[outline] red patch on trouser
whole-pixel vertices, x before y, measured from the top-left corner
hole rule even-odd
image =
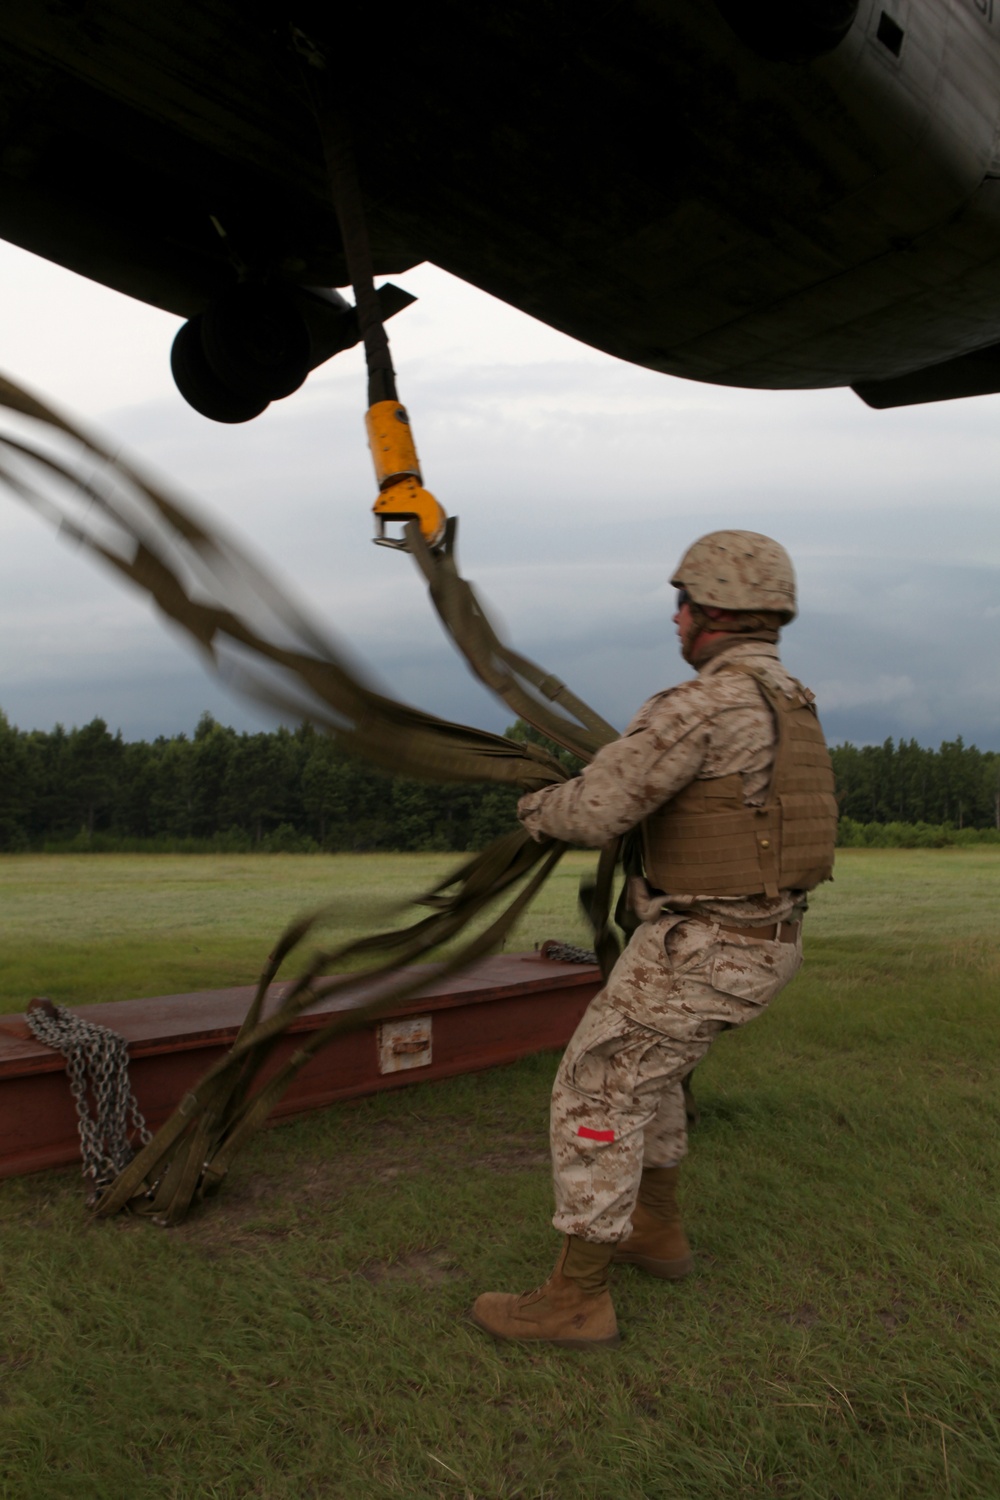
[[[580,1126],[577,1131],[577,1136],[586,1139],[603,1142],[613,1142],[615,1138],[615,1132],[612,1130],[594,1130],[585,1126]]]

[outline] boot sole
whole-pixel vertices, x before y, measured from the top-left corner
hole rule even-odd
[[[579,1339],[538,1337],[530,1335],[507,1334],[499,1332],[480,1319],[474,1312],[470,1311],[468,1315],[471,1322],[495,1339],[507,1342],[519,1342],[537,1344],[546,1344],[552,1347],[556,1347],[581,1350],[590,1348],[609,1347],[618,1347],[621,1342],[620,1332],[602,1339]]]
[[[654,1258],[635,1253],[616,1253],[613,1257],[613,1264],[633,1264],[650,1274],[660,1279],[679,1280],[687,1276],[693,1268],[693,1257],[687,1257],[680,1260],[668,1261]]]

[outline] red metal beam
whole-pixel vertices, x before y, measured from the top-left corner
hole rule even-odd
[[[534,953],[489,957],[458,977],[437,980],[438,965],[427,965],[428,983],[418,996],[378,1021],[334,1041],[301,1071],[271,1116],[275,1120],[324,1106],[336,1100],[496,1066],[539,1051],[564,1047],[601,980],[595,966],[550,961]],[[112,1028],[128,1039],[133,1089],[149,1126],[156,1130],[195,1081],[230,1048],[253,996],[253,987],[238,988],[78,1007],[80,1017]],[[22,1015],[0,1017],[0,1178],[68,1164],[80,1159],[77,1123],[62,1056],[34,1039]],[[302,1034],[319,1028],[331,1011],[354,1005],[372,986],[361,979],[346,992],[300,1016],[285,1033],[261,1077],[263,1081],[290,1056]]]

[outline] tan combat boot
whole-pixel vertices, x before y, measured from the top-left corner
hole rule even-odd
[[[471,1315],[477,1325],[498,1338],[540,1341],[564,1347],[616,1346],[620,1341],[615,1312],[607,1285],[614,1245],[591,1243],[570,1235],[565,1240],[557,1264],[545,1285],[527,1294],[486,1293],[476,1299]]]
[[[642,1173],[638,1199],[632,1214],[632,1232],[627,1239],[616,1247],[613,1259],[617,1263],[632,1263],[655,1276],[667,1279],[679,1279],[690,1273],[693,1263],[690,1247],[683,1228],[676,1198],[679,1166],[663,1168],[645,1168]]]

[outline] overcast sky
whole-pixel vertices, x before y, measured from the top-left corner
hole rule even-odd
[[[830,741],[912,737],[930,746],[959,735],[983,748],[1000,748],[1000,396],[876,414],[848,392],[758,393],[702,386],[639,370],[579,345],[429,266],[396,279],[421,299],[389,324],[401,396],[409,408],[427,485],[460,521],[459,561],[519,649],[555,672],[610,720],[622,726],[643,698],[689,673],[676,654],[669,575],[688,542],[711,528],[738,526],[774,534],[792,553],[799,574],[801,618],[786,631],[782,652],[791,669],[816,690]],[[175,393],[168,352],[178,321],[0,243],[0,369],[99,430],[235,531],[303,594],[396,696],[451,718],[503,729],[512,716],[474,683],[443,638],[412,562],[371,544],[374,483],[364,433],[365,381],[359,351],[339,356],[255,422],[230,428],[201,419]],[[146,603],[52,535],[33,515],[0,493],[0,708],[21,728],[79,725],[99,715],[130,739],[192,730],[204,708],[242,729],[267,724],[260,710],[230,697]]]

